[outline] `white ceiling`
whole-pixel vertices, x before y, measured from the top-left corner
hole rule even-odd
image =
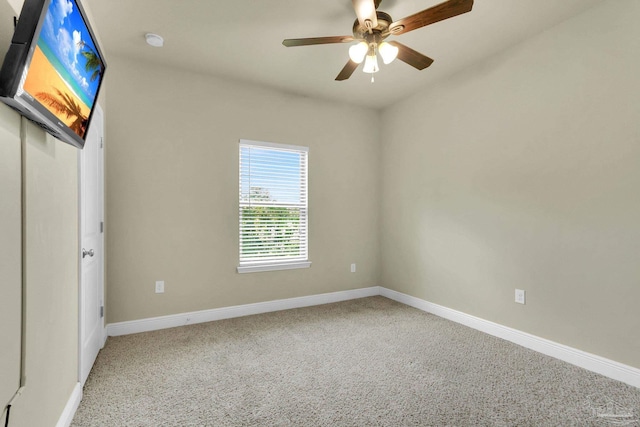
[[[286,48],[280,43],[286,38],[350,35],[355,16],[350,0],[227,0],[83,0],[92,13],[95,27],[101,38],[107,63],[111,54],[262,85],[305,96],[337,100],[374,108],[384,108],[437,81],[545,30],[589,8],[604,0],[476,0],[471,12],[389,39],[395,39],[436,60],[430,68],[419,71],[400,61],[387,65],[381,64],[372,86],[369,75],[356,70],[349,80],[338,82],[333,80],[348,60],[348,44],[336,44]],[[443,0],[382,0],[379,9],[388,13],[396,20],[438,4]],[[143,35],[149,31],[164,36],[165,46],[159,49],[146,45]]]

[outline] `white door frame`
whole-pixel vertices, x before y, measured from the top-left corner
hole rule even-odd
[[[91,126],[101,126],[98,131],[99,141],[93,142],[87,136],[87,143],[93,143],[100,144],[97,148],[99,153],[98,158],[98,174],[100,178],[98,184],[98,197],[99,203],[98,216],[100,220],[100,227],[101,231],[99,241],[100,248],[93,248],[96,257],[93,261],[98,263],[98,274],[97,293],[99,297],[101,319],[99,326],[99,347],[103,347],[107,338],[106,334],[104,312],[104,252],[105,245],[104,232],[104,204],[105,200],[104,187],[105,174],[104,165],[104,116],[101,106],[97,104]],[[84,162],[83,151],[78,150],[78,190],[79,202],[78,206],[79,212],[79,244],[78,248],[79,270],[78,278],[79,284],[78,303],[78,381],[82,387],[89,372],[83,372],[83,366],[88,363],[93,363],[93,359],[88,362],[85,360],[93,356],[85,354],[83,342],[85,329],[84,314],[89,308],[85,306],[84,298],[87,284],[83,279],[83,247],[84,213],[83,180]]]

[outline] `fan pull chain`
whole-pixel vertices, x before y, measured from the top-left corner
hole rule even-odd
[[[372,73],[371,78],[371,82],[373,85],[374,81],[374,76]]]

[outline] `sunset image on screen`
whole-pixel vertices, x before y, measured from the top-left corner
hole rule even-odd
[[[27,92],[41,103],[62,122],[82,138],[85,134],[89,115],[95,99],[104,68],[102,61],[74,1],[68,0],[53,0],[50,5],[32,58],[23,88]]]

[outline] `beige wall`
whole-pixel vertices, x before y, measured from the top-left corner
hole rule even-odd
[[[22,256],[21,223],[21,159],[20,116],[2,103],[0,109],[0,420],[4,420],[4,408],[19,388],[21,367],[22,274],[21,263]]]
[[[24,260],[25,288],[25,388],[22,394],[15,402],[11,412],[11,426],[55,425],[78,380],[78,218],[77,150],[47,135],[38,127],[24,119],[22,124],[26,126],[23,142],[23,159],[25,194],[24,206],[25,242]]]
[[[13,10],[15,14],[19,15],[20,12],[22,8],[24,1],[25,0],[6,0],[7,5]]]
[[[3,367],[11,365],[11,386],[15,389],[16,365],[19,379],[20,360],[15,360],[15,335],[20,333],[20,321],[15,319],[15,313],[20,313],[20,228],[24,223],[24,295],[25,301],[24,324],[25,341],[24,366],[24,390],[14,401],[11,412],[11,427],[56,425],[78,379],[77,357],[78,349],[78,293],[77,150],[48,136],[38,127],[22,118],[24,137],[20,154],[20,116],[5,106],[0,104],[0,129],[3,157],[0,163],[0,174],[3,178],[2,189],[11,189],[10,197],[2,199],[0,207],[3,217],[3,237],[0,241],[0,252],[3,261],[12,260],[11,266],[2,268],[2,274],[18,272],[18,277],[13,273],[9,281],[1,280],[2,302],[7,297],[12,304],[11,310],[3,311],[1,316],[12,315],[11,321],[0,323],[2,336],[13,337],[8,346],[3,342],[0,360]],[[20,177],[22,173],[25,193],[23,219],[20,218]]]
[[[637,75],[640,68],[640,2],[633,0],[612,0],[451,78],[386,111],[383,116],[383,180],[382,285],[442,305],[640,368],[640,309],[640,195],[640,80]],[[514,304],[514,288],[527,290],[527,305]]]
[[[109,323],[378,285],[379,263],[379,244],[378,173],[379,169],[378,114],[366,109],[292,96],[262,88],[154,66],[110,56],[107,80],[109,87],[106,153],[107,161],[107,319]],[[238,259],[238,143],[240,138],[309,146],[310,257],[313,265],[308,269],[242,274],[235,273]],[[165,294],[154,294],[155,280],[165,280]],[[357,263],[357,273],[350,273],[350,263]]]

